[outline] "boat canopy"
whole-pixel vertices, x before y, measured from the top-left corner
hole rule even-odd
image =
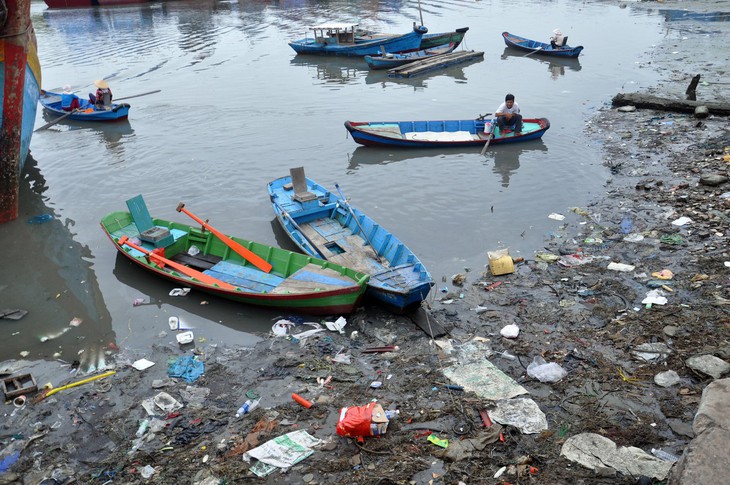
[[[313,30],[335,30],[333,31],[342,30],[353,29],[359,25],[355,23],[327,23],[314,26],[310,28]]]

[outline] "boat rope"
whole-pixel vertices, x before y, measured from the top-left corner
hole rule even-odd
[[[0,39],[5,38],[16,37],[25,35],[29,34],[33,27],[31,22],[24,31],[15,33],[11,33],[2,35],[0,35]],[[7,11],[4,5],[0,9],[0,29],[4,25],[6,18]],[[4,0],[0,0],[1,3]]]

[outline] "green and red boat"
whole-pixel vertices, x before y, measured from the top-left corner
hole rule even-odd
[[[127,201],[128,211],[111,212],[102,218],[101,226],[118,251],[133,263],[179,286],[185,286],[246,304],[275,308],[304,314],[329,315],[353,313],[366,290],[369,275],[320,259],[236,237],[227,236],[191,214],[180,204],[177,212],[184,212],[200,223],[200,227],[150,217],[141,195]]]

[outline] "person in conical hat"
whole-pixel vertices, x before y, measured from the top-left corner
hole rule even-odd
[[[95,105],[96,109],[107,109],[111,108],[113,95],[108,83],[108,82],[102,79],[94,81],[94,85],[98,88],[95,94],[89,94],[89,98],[91,103]]]
[[[563,34],[559,28],[553,29],[553,34],[550,38],[550,44],[553,49],[557,49],[561,47],[565,44],[566,37]]]

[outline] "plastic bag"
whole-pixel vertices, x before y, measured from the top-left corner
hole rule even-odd
[[[547,363],[541,356],[536,356],[533,360],[533,362],[528,365],[527,370],[528,376],[538,379],[541,382],[557,382],[567,375],[567,371],[558,364],[556,363]]]

